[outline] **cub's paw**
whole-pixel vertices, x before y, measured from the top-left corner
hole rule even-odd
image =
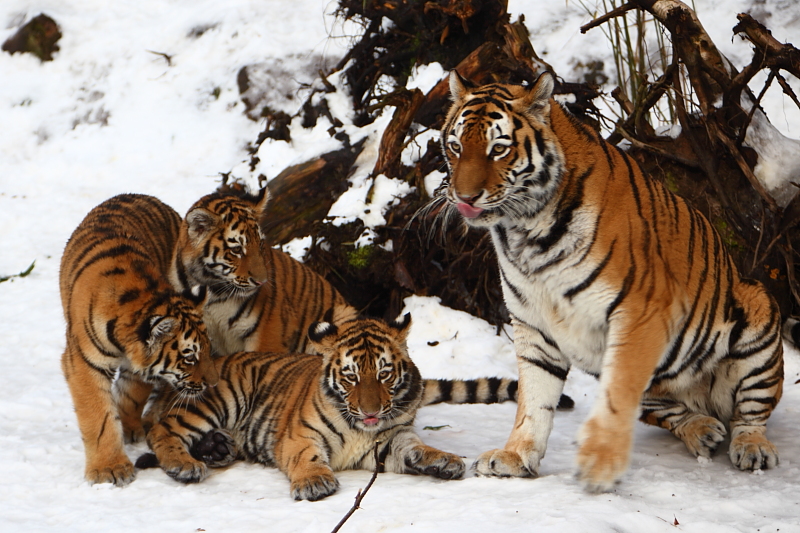
[[[332,472],[311,475],[307,477],[292,480],[291,485],[291,496],[296,500],[303,500],[316,501],[326,497],[334,493],[339,487],[339,483]]]
[[[760,431],[755,432],[741,432],[737,434],[732,438],[729,450],[729,456],[733,464],[738,468],[742,470],[754,470],[772,468],[778,465],[779,459],[777,449]]]
[[[696,456],[710,458],[724,439],[727,433],[725,426],[718,420],[712,417],[698,414],[676,428],[674,432],[685,444],[690,453]]]
[[[85,474],[86,479],[92,484],[99,483],[113,483],[117,486],[121,487],[127,485],[135,479],[135,472],[134,465],[126,458],[115,461],[110,464],[105,464],[101,465],[97,464],[87,466]]]
[[[140,424],[135,427],[126,427],[123,423],[123,434],[124,440],[126,444],[142,442],[145,438],[145,431],[144,427]]]
[[[184,483],[196,483],[201,481],[208,477],[208,468],[206,464],[200,461],[190,460],[192,461],[169,463],[171,464],[161,464],[162,469],[171,477],[177,481]]]
[[[501,449],[497,449],[482,453],[472,465],[478,475],[485,476],[512,477],[538,477],[539,459],[529,461],[527,465],[521,456],[517,452]]]
[[[603,427],[591,418],[584,425],[581,430],[579,440],[581,444],[577,455],[578,477],[587,492],[597,493],[609,491],[626,470],[628,465],[632,439],[631,430],[622,428],[616,430]]]
[[[208,432],[194,445],[190,451],[191,455],[196,459],[202,461],[211,467],[216,468],[224,467],[234,462],[237,456],[238,452],[234,439],[228,431],[221,429],[215,429]]]
[[[405,465],[410,473],[433,476],[442,479],[458,479],[462,477],[465,471],[465,466],[463,460],[457,455],[441,451],[437,449],[425,446],[417,446],[411,450],[404,460]]]

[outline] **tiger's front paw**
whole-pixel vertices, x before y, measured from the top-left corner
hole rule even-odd
[[[777,449],[765,436],[762,431],[757,430],[753,431],[736,431],[731,441],[729,452],[729,456],[733,464],[738,468],[742,470],[756,470],[776,467],[779,461]]]
[[[213,468],[218,468],[226,466],[235,461],[238,453],[238,449],[232,436],[228,431],[221,429],[215,429],[206,433],[192,448],[190,452],[195,459],[202,461]]]
[[[578,476],[585,489],[589,492],[602,492],[609,491],[626,470],[628,466],[632,436],[632,430],[625,428],[614,429],[602,426],[594,419],[589,419],[582,428],[579,436],[580,446],[577,457],[578,471]]]
[[[465,471],[465,466],[463,461],[459,456],[430,447],[424,446],[417,446],[405,458],[404,462],[409,472],[424,475],[428,475],[442,479],[458,479],[462,477]]]
[[[86,479],[92,484],[99,483],[113,483],[117,486],[121,487],[127,485],[135,479],[135,471],[133,463],[125,457],[118,457],[116,460],[105,463],[95,463],[87,466],[85,474]]]
[[[518,452],[502,449],[496,449],[485,452],[478,457],[473,466],[478,475],[485,476],[510,477],[537,477],[538,473],[540,457],[536,454],[530,454],[524,459]]]
[[[204,462],[191,459],[184,462],[170,462],[166,463],[162,461],[161,464],[162,469],[171,477],[177,481],[184,483],[196,483],[201,481],[208,477],[208,467]]]
[[[724,439],[727,432],[724,425],[717,419],[707,416],[698,414],[677,428],[674,432],[685,444],[690,453],[696,456],[710,458]]]
[[[328,472],[322,472],[297,479],[291,481],[291,496],[296,500],[303,500],[316,501],[326,497],[334,493],[339,487],[339,483],[332,471]]]

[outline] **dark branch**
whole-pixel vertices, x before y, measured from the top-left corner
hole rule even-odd
[[[380,441],[376,441],[374,449],[375,468],[371,478],[363,491],[360,488],[357,494],[353,505],[346,515],[344,516],[332,531],[331,533],[337,533],[348,519],[360,508],[360,504],[364,497],[375,481],[382,465],[379,461],[379,449]]]

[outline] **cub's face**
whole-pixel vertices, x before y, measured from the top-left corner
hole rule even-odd
[[[563,162],[558,143],[548,125],[549,109],[553,86],[552,76],[544,73],[533,87],[494,84],[473,88],[454,71],[449,75],[453,103],[442,132],[442,148],[450,170],[449,182],[446,193],[447,200],[459,211],[468,224],[476,226],[492,226],[504,217],[518,218],[534,216],[553,195],[557,187]]]
[[[208,386],[215,386],[219,378],[216,369],[211,360],[210,342],[200,314],[204,301],[192,302],[181,296],[174,295],[168,301],[148,315],[141,324],[138,332],[145,352],[131,362],[136,366],[134,370],[150,383],[165,382],[178,391],[193,395],[201,394]]]
[[[263,196],[252,202],[232,195],[211,195],[201,200],[189,210],[182,225],[178,246],[178,257],[189,286],[206,285],[212,294],[212,299],[249,296],[268,280],[264,257],[261,248],[262,236],[257,222],[266,203],[266,189]]]
[[[388,325],[380,321],[360,319],[346,322],[337,326],[327,323],[317,323],[311,326],[309,334],[313,345],[324,357],[323,389],[350,426],[366,431],[375,432],[383,429],[399,416],[413,414],[421,399],[422,383],[418,370],[407,354],[405,342],[410,319],[407,314],[405,322],[394,322]]]

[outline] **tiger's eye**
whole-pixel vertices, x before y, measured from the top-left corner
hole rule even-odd
[[[495,157],[499,156],[506,152],[508,148],[507,146],[498,144],[495,144],[492,148],[490,152],[490,156]]]

